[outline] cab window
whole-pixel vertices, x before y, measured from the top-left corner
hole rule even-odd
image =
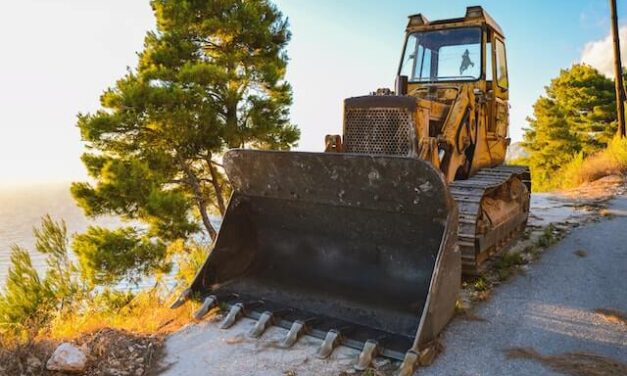
[[[505,47],[503,41],[496,39],[495,45],[496,49],[496,53],[497,81],[498,86],[503,89],[508,89],[509,85],[508,81],[506,56]]]
[[[400,70],[400,74],[407,76],[410,82],[468,81],[478,80],[481,76],[482,32],[480,27],[470,27],[442,30],[437,30],[412,33],[408,37]]]

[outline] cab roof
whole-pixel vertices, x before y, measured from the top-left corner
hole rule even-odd
[[[486,25],[489,27],[502,37],[504,37],[504,34],[501,28],[495,20],[480,6],[470,6],[466,8],[465,17],[430,21],[423,15],[421,13],[409,16],[409,21],[406,30],[408,32],[434,30],[438,30],[455,27],[476,26]]]

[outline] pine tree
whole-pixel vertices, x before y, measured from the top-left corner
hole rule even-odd
[[[548,97],[553,99],[563,112],[569,124],[571,131],[577,139],[582,152],[586,155],[593,153],[605,147],[616,132],[615,94],[613,82],[591,66],[583,64],[575,64],[568,70],[562,70],[559,76],[553,80],[547,90]]]
[[[535,187],[541,190],[550,187],[550,180],[555,177],[556,172],[576,155],[580,153],[585,157],[607,146],[617,130],[613,82],[588,65],[575,63],[570,69],[562,70],[557,78],[553,79],[545,90],[546,94],[538,99],[534,105],[533,117],[528,118],[529,128],[525,129],[523,145],[530,154],[529,160]]]
[[[78,125],[88,150],[81,158],[95,184],[83,182],[72,184],[72,194],[88,216],[111,214],[146,224],[146,230],[120,230],[152,250],[125,244],[127,250],[144,249],[146,255],[160,256],[164,254],[145,242],[155,238],[164,243],[188,238],[202,229],[213,240],[217,235],[210,218],[211,213],[224,214],[229,187],[221,168],[221,155],[226,149],[248,147],[270,149],[288,149],[298,141],[300,131],[289,121],[289,109],[292,99],[291,87],[284,79],[288,60],[285,49],[290,39],[287,20],[269,0],[153,0],[151,4],[157,20],[157,30],[147,34],[137,66],[101,95],[102,110],[88,114],[78,114]],[[120,237],[121,233],[98,228],[81,239],[78,244],[83,248],[84,265],[101,266],[110,255],[95,248]],[[86,257],[103,258],[88,262]],[[157,260],[142,260],[157,265]]]

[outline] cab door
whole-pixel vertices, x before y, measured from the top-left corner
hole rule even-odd
[[[488,131],[488,142],[493,165],[501,164],[505,159],[506,150],[509,143],[508,133],[509,121],[509,85],[506,54],[504,39],[494,32],[491,39],[492,59],[492,86],[491,107]]]

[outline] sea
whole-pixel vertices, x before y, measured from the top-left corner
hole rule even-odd
[[[33,264],[43,277],[45,270],[45,257],[34,249],[35,239],[33,233],[33,228],[41,223],[41,218],[48,213],[56,221],[65,220],[69,235],[85,231],[89,225],[97,225],[109,228],[114,228],[124,224],[116,217],[100,217],[96,219],[87,218],[73,200],[69,191],[69,183],[49,183],[24,186],[18,186],[0,187],[0,288],[4,286],[10,262],[10,255],[12,246],[17,245],[26,249],[30,252]]]

